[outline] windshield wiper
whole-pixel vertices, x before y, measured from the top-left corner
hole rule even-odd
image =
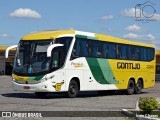
[[[20,73],[22,70],[28,66],[30,66],[30,64],[26,64],[22,66],[18,72]]]

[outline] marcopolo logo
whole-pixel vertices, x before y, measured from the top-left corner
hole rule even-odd
[[[136,21],[147,22],[152,21],[156,21],[156,18],[155,20],[154,16],[156,13],[156,8],[155,10],[156,4],[152,3],[154,2],[147,1],[147,2],[141,4],[137,4],[135,7],[135,16],[136,20],[135,18]]]

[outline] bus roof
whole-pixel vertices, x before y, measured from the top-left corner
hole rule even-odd
[[[87,38],[91,38],[95,40],[105,41],[112,42],[127,44],[137,45],[142,46],[150,47],[154,47],[154,45],[145,43],[137,42],[132,41],[119,38],[114,37],[112,36],[101,34],[86,32],[79,31],[73,30],[48,30],[46,31],[36,32],[23,36],[21,40],[52,40],[59,37],[60,36],[67,34],[79,35],[79,36]]]
[[[26,35],[23,37],[22,36],[22,40],[42,40],[47,39],[48,40],[52,40],[56,38],[61,35],[68,34],[75,34],[75,30],[48,30],[46,31],[36,32]]]

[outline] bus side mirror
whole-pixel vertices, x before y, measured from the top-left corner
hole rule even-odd
[[[57,47],[64,46],[63,44],[53,44],[49,46],[47,50],[47,57],[51,57],[51,53],[53,49],[53,48]]]
[[[8,47],[5,52],[5,58],[8,58],[9,54],[9,51],[14,48],[17,48],[17,45],[13,45],[13,46]]]

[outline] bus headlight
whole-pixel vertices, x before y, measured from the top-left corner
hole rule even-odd
[[[53,74],[52,76],[43,78],[41,81],[42,82],[44,82],[55,77],[54,76]]]

